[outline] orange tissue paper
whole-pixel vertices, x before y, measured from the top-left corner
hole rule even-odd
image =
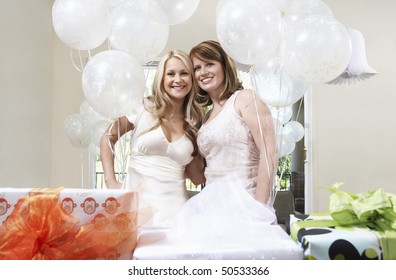
[[[137,232],[137,193],[125,190],[46,188],[42,189],[36,188],[29,189],[23,188],[1,188],[0,193],[0,259],[7,260],[71,260],[94,259],[131,259],[136,244]]]

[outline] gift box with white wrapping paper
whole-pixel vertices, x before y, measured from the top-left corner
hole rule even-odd
[[[137,210],[137,193],[125,190],[95,189],[76,189],[59,187],[61,188],[0,188],[0,259],[121,259],[130,259],[136,244]]]

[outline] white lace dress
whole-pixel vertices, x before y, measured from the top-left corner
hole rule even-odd
[[[297,245],[276,222],[276,218],[273,207],[258,202],[253,196],[256,187],[259,152],[253,140],[252,135],[242,119],[236,112],[234,108],[235,94],[226,102],[223,109],[215,118],[201,127],[198,136],[198,143],[200,151],[207,161],[207,167],[205,171],[207,183],[203,190],[184,204],[175,218],[165,225],[166,230],[150,231],[141,234],[134,255],[134,259],[302,259],[302,250]]]

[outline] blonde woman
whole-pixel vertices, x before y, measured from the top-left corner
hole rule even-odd
[[[196,143],[197,132],[202,122],[202,108],[196,103],[197,85],[194,79],[192,63],[187,54],[179,50],[175,50],[167,53],[159,63],[153,84],[153,94],[144,99],[139,113],[135,116],[125,116],[114,122],[107,130],[102,137],[100,147],[106,186],[110,188],[124,188],[139,191],[139,206],[141,219],[147,213],[143,210],[150,210],[150,221],[141,220],[140,224],[145,223],[152,225],[165,221],[174,215],[177,211],[188,199],[185,183],[187,177],[196,185],[204,183],[203,162]],[[115,177],[113,148],[119,137],[132,130],[132,134],[129,167],[124,182],[118,182]]]

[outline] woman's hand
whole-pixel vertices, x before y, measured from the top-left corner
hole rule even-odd
[[[188,178],[194,183],[192,184],[199,185],[205,183],[206,180],[204,175],[205,165],[204,160],[200,154],[198,153],[194,158],[186,167],[186,172],[187,178]]]
[[[110,180],[107,180],[105,181],[106,185],[107,188],[110,189],[120,189],[122,186],[122,184],[118,181],[114,179]]]

